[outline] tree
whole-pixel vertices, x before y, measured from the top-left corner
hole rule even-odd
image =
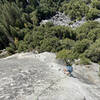
[[[18,52],[20,52],[24,51],[24,52],[28,51],[28,44],[23,41],[20,41],[18,47]]]
[[[69,50],[73,48],[75,43],[75,41],[68,38],[64,38],[66,39],[60,40],[62,50],[63,49],[68,49]]]
[[[56,6],[57,3],[53,0],[40,0],[40,3],[38,8],[37,9],[39,18],[41,19],[39,20],[49,18],[51,16],[55,14],[57,9],[57,4]]]
[[[74,31],[73,32],[72,28],[63,26],[53,26],[55,27],[51,27],[50,34],[50,35],[55,36],[60,39],[71,38],[69,39],[74,39],[75,40],[76,39],[76,35]]]
[[[71,50],[67,50],[63,49],[64,50],[59,51],[56,56],[57,59],[61,59],[65,61],[67,63],[71,62],[70,63],[74,60],[73,52]]]
[[[83,56],[83,57],[80,58],[80,64],[86,65],[90,65],[91,64],[91,60]]]
[[[82,53],[87,49],[88,49],[91,43],[91,41],[87,39],[82,39],[84,40],[78,41],[76,42],[74,47],[73,50],[73,51],[78,53]]]
[[[4,3],[0,3],[0,14],[1,12],[0,19],[0,27],[1,27],[4,34],[11,43],[14,43],[14,40],[12,36],[11,37],[10,26],[14,26],[16,22],[17,19],[21,20],[20,19],[20,10],[15,3],[11,3],[7,2],[6,3],[2,4]]]
[[[96,40],[96,39],[100,38],[100,34],[99,36],[100,32],[100,28],[95,28],[93,29],[88,33],[87,38],[95,42]]]
[[[84,24],[77,28],[76,29],[76,33],[78,34],[85,33],[87,35],[92,29],[99,28],[100,26],[99,22],[93,21],[89,21],[85,23]]]
[[[59,39],[55,37],[51,37],[53,38],[47,38],[41,41],[40,52],[48,51],[49,52],[56,52],[60,49],[57,48],[60,46]]]
[[[22,9],[17,5],[17,2],[19,2],[18,0],[14,1],[15,0],[11,0],[9,1],[4,0],[0,2],[0,32],[2,35],[2,39],[1,38],[2,44],[3,45],[4,43],[3,43],[4,41],[3,40],[5,40],[5,43],[7,45],[1,46],[4,48],[7,46],[8,46],[9,43],[13,43],[11,44],[15,45],[14,43],[14,39],[17,38],[20,40],[23,39],[25,33],[25,29],[24,29],[25,27],[27,31],[27,29],[32,29],[32,22],[30,18],[27,13],[24,13]],[[24,2],[24,1],[25,0],[21,1]]]
[[[91,6],[94,8],[99,9],[100,11],[100,1],[98,0],[92,0]]]
[[[90,46],[88,50],[85,51],[85,56],[90,59],[92,60],[90,61],[96,62],[96,63],[100,61],[100,39],[97,39],[96,42],[95,42]]]
[[[63,3],[65,4],[61,7],[63,8],[59,8],[67,15],[69,15],[72,20],[79,19],[81,19],[81,17],[85,16],[88,11],[89,7],[81,0],[70,0],[69,3]]]
[[[39,17],[38,19],[37,11],[32,11],[34,12],[30,13],[30,17],[32,22],[34,25],[38,25],[39,23]]]
[[[95,8],[91,8],[88,12],[86,16],[86,19],[89,20],[93,20],[99,17],[100,11],[100,10],[98,10]]]

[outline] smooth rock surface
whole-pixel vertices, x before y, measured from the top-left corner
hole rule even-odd
[[[98,19],[95,19],[95,21],[100,22],[100,18],[96,18]]]
[[[74,71],[72,74],[73,74],[73,77],[69,77],[64,74],[63,71],[64,66],[60,64],[61,63],[57,61],[56,58],[55,54],[46,52],[39,54],[33,54],[32,52],[30,53],[26,53],[16,54],[12,56],[6,58],[0,59],[0,100],[100,100],[100,80],[98,76],[99,65],[95,64],[93,64],[89,66],[79,66],[73,65]]]

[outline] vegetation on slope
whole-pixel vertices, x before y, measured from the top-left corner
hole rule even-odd
[[[24,51],[24,52],[29,51],[36,50],[39,52],[49,51],[50,52],[56,52],[57,54],[57,58],[60,58],[65,60],[66,62],[69,58],[72,61],[79,58],[85,60],[87,64],[91,59],[91,61],[99,63],[100,61],[100,33],[100,23],[93,21],[95,19],[99,17],[100,17],[100,6],[99,8],[100,1],[98,0],[1,0],[0,3],[0,49],[2,49],[6,48],[7,51],[11,54]],[[55,26],[51,23],[50,22],[45,24],[46,25],[40,25],[41,20],[44,19],[50,18],[51,16],[55,15],[57,11],[59,11],[63,12],[68,16],[74,21],[79,20],[83,17],[86,17],[87,21],[86,23],[79,27],[75,29],[69,28],[71,27],[59,26]],[[85,62],[81,62],[84,63],[86,63]]]

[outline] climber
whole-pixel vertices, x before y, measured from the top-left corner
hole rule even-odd
[[[66,64],[66,67],[64,69],[64,74],[69,75],[67,76],[72,76],[72,74],[71,74],[73,70],[73,68],[71,64]]]

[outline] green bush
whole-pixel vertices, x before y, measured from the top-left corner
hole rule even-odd
[[[82,41],[78,41],[76,42],[74,47],[73,50],[73,51],[79,53],[83,53],[87,48],[88,50],[89,45],[90,47],[91,41],[87,39],[83,39]]]
[[[72,20],[76,19],[80,19],[84,16],[85,16],[88,11],[89,7],[81,0],[70,0],[70,2],[69,3],[65,3],[62,7],[62,8],[59,9],[62,11],[67,15],[69,15],[69,16]]]
[[[77,33],[76,38],[78,40],[86,39],[87,38],[87,34],[85,33]]]
[[[100,31],[100,23],[99,23],[95,21],[89,21],[85,23],[81,26],[77,28],[76,28],[75,32],[76,30],[76,38],[77,40],[88,39],[94,41],[98,38],[100,37],[99,35]]]
[[[70,50],[66,50],[64,49],[60,51],[56,54],[56,58],[59,59],[61,59],[65,61],[67,63],[69,63],[70,62],[71,64],[74,59],[73,52]]]
[[[87,20],[93,20],[99,17],[100,11],[100,10],[98,10],[95,8],[91,8],[87,14],[86,17]]]
[[[18,52],[24,52],[28,51],[28,44],[27,44],[23,41],[19,41]]]
[[[84,24],[77,28],[76,29],[76,33],[78,34],[85,33],[87,35],[92,29],[99,28],[100,27],[100,23],[99,23],[95,21],[89,21],[85,23]]]
[[[10,43],[9,45],[10,46],[5,49],[7,50],[9,54],[14,54],[16,51],[16,47],[14,46],[15,45]]]
[[[91,63],[90,59],[86,58],[87,57],[83,57],[81,58],[80,59],[80,64],[87,65],[91,64]]]
[[[91,58],[91,61],[98,63],[100,60],[100,39],[97,39],[99,40],[95,40],[97,41],[91,45],[88,50],[85,51],[85,56],[89,58],[90,60]]]
[[[100,1],[98,0],[92,0],[91,6],[94,8],[99,9],[100,11]]]
[[[96,39],[100,38],[100,34],[99,36],[100,32],[100,28],[96,28],[94,29],[93,29],[88,33],[87,38],[95,42]]]
[[[58,51],[65,47],[70,49],[74,43],[74,40],[70,40],[73,39],[75,39],[75,33],[71,28],[67,27],[59,26],[55,26],[51,23],[47,23],[46,25],[42,25],[37,27],[34,27],[34,31],[33,29],[32,33],[30,32],[27,33],[24,38],[24,42],[31,46],[31,48],[39,48],[37,49],[41,52],[45,51],[49,51],[53,52]],[[66,37],[71,38],[71,39],[65,39]],[[71,42],[72,44],[69,43]]]
[[[54,36],[60,39],[68,38],[72,39],[76,39],[76,37],[75,32],[71,29],[73,28],[62,26],[53,26],[55,27],[51,27],[49,30],[48,34],[52,36]]]
[[[31,36],[32,40],[32,42],[35,49],[36,46],[40,46],[41,44],[41,40],[45,39],[44,38],[44,34],[40,32],[36,31],[38,32],[34,31],[33,32]]]
[[[34,11],[30,13],[30,17],[32,22],[34,25],[38,25],[39,24],[39,20],[38,16],[37,11]]]
[[[87,4],[90,4],[92,0],[85,0],[83,1]]]
[[[30,43],[32,42],[32,35],[29,33],[27,33],[24,37],[24,41],[29,44]]]
[[[51,52],[57,52],[59,50],[60,42],[59,44],[59,39],[55,37],[51,37],[53,38],[47,38],[41,41],[40,52],[48,51]]]
[[[48,18],[56,13],[57,7],[57,3],[55,1],[51,0],[40,0],[40,4],[38,8],[37,9],[39,18],[42,19]]]
[[[96,34],[92,33],[94,32],[89,32],[87,36],[90,40],[95,41],[96,39]]]
[[[74,46],[75,42],[75,41],[68,38],[64,38],[66,39],[60,40],[62,50],[63,49],[69,49],[69,50]]]

